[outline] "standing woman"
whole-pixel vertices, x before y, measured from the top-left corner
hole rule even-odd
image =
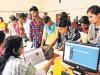
[[[18,20],[14,15],[11,15],[9,18],[11,22],[10,23],[8,26],[9,30],[9,35],[12,35],[10,36],[16,35],[22,37],[23,35],[22,26],[20,22]]]
[[[71,26],[70,27],[68,23],[69,19],[68,21],[68,16],[66,12],[62,12],[60,16],[57,28],[58,30],[58,40],[57,38],[58,42],[58,50],[63,50],[64,48],[64,43],[67,41],[76,41],[80,38],[80,34],[78,30],[74,28],[74,30]]]
[[[46,45],[53,46],[55,49],[56,47],[58,36],[58,31],[56,27],[56,23],[53,22],[49,16],[45,16],[43,19],[44,25],[45,23],[44,27],[42,40],[41,47],[45,46]]]
[[[87,11],[87,15],[89,18],[89,22],[90,20],[91,25],[89,26],[88,37],[89,42],[95,44],[99,44],[100,42],[100,6],[94,5],[90,7],[89,7]]]

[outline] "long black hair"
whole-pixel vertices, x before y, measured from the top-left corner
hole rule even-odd
[[[88,29],[90,24],[88,17],[86,16],[82,16],[80,20],[80,23],[82,23],[86,25]]]
[[[2,57],[0,59],[0,72],[2,72],[6,63],[10,56],[15,56],[13,57],[18,58],[20,54],[19,55],[19,51],[18,53],[20,46],[21,48],[22,38],[18,36],[10,36],[6,38],[4,42],[4,53]]]
[[[2,17],[0,17],[1,21],[4,22]]]
[[[38,8],[36,6],[32,6],[29,10],[30,12],[33,11],[38,11]]]
[[[58,26],[59,27],[67,27],[65,26],[69,27],[68,22],[69,21],[68,18],[68,14],[65,12],[61,12],[59,19]]]
[[[100,12],[100,6],[96,5],[92,5],[94,6],[89,7],[87,11],[87,13],[90,12],[96,15],[98,15]]]

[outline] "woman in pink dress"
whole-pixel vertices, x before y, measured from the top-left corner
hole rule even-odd
[[[14,15],[12,15],[10,16],[11,24],[10,22],[8,29],[9,27],[9,35],[17,35],[21,37],[23,36],[23,30],[21,29],[23,29],[21,24],[18,20]]]

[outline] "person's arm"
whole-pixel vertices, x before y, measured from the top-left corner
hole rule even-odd
[[[50,67],[54,62],[54,59],[50,59],[47,64],[43,67],[45,69],[46,73],[47,73]]]
[[[98,32],[97,37],[100,37],[100,33],[99,34]]]
[[[11,28],[12,25],[10,24],[8,26],[9,32],[8,33],[10,37],[11,35],[11,30],[12,26]]]
[[[43,47],[46,41],[47,35],[45,29],[45,27],[44,27],[42,39],[41,47]]]
[[[61,46],[56,50],[60,51],[63,51],[64,49],[64,47],[61,43]]]
[[[82,38],[80,37],[77,41],[77,42],[82,43]]]
[[[29,40],[31,43],[32,39],[32,20],[29,27]]]
[[[72,33],[72,41],[77,41],[81,36],[78,30],[76,29],[74,30],[75,29],[71,29],[74,31],[70,32]]]
[[[45,43],[45,39],[42,39],[41,47],[43,47]]]
[[[50,66],[54,64],[54,60],[58,57],[59,59],[59,55],[55,53],[54,54],[52,58],[53,59],[49,59],[47,64],[43,67],[45,69],[46,73],[47,73],[50,68]]]

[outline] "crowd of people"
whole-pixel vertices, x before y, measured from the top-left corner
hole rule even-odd
[[[71,22],[67,13],[65,12],[61,12],[57,23],[53,22],[49,15],[48,17],[47,14],[41,18],[39,15],[39,11],[37,7],[36,6],[32,6],[29,10],[30,14],[31,14],[29,19],[25,13],[20,13],[17,18],[14,14],[9,17],[10,21],[8,25],[4,22],[2,17],[0,17],[0,75],[46,75],[50,67],[53,63],[54,61],[53,59],[49,59],[48,63],[42,68],[40,69],[36,69],[33,64],[29,72],[28,69],[28,68],[30,64],[23,61],[21,57],[19,56],[21,55],[25,52],[24,51],[23,41],[26,42],[28,41],[33,42],[33,46],[35,49],[40,47],[42,48],[45,46],[49,46],[57,49],[63,51],[65,41],[74,41],[78,42],[82,44],[90,44],[88,43],[95,44],[100,44],[100,6],[94,5],[90,7],[89,7],[86,13],[88,15],[83,15],[79,21],[77,16],[71,24]]]

